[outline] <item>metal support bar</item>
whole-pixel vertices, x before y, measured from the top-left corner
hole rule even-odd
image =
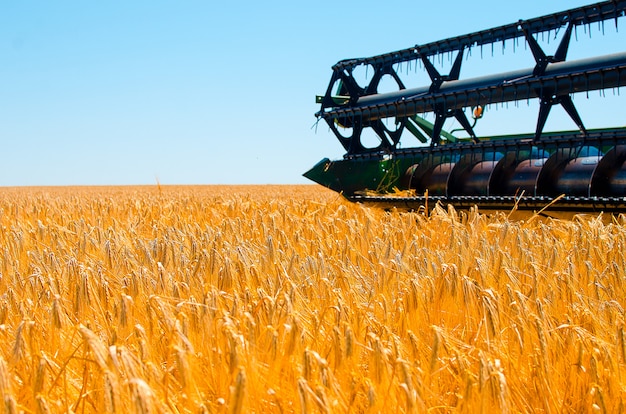
[[[551,64],[542,76],[533,76],[534,68],[472,79],[446,82],[441,85],[436,93],[431,93],[429,87],[406,89],[395,92],[360,97],[353,106],[317,112],[317,116],[328,120],[358,117],[368,121],[389,117],[400,117],[436,111],[437,105],[452,111],[466,107],[523,100],[540,97],[542,91],[549,91],[551,95],[560,96],[572,93],[614,88],[626,86],[626,52],[608,56]]]
[[[333,66],[333,70],[342,70],[346,68],[366,64],[394,64],[419,59],[423,56],[428,57],[460,50],[465,48],[480,47],[490,44],[523,37],[524,33],[519,29],[522,24],[530,34],[535,34],[557,30],[567,24],[573,27],[614,19],[617,26],[617,18],[626,15],[626,0],[611,0],[588,5],[517,22],[489,29],[424,44],[396,51],[365,58],[359,58],[342,60]]]

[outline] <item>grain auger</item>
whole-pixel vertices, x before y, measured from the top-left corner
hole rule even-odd
[[[340,160],[323,159],[303,176],[343,194],[348,200],[388,206],[415,208],[442,203],[461,208],[476,206],[485,209],[541,209],[549,205],[556,210],[626,212],[626,129],[624,125],[609,128],[587,129],[571,96],[610,89],[619,96],[620,88],[626,84],[626,40],[617,53],[575,60],[566,59],[571,41],[577,38],[579,29],[587,34],[592,25],[604,28],[605,21],[616,26],[626,11],[626,0],[602,2],[371,57],[343,60],[334,65],[331,79],[325,94],[316,98],[321,107],[315,117],[326,122],[347,153]],[[462,67],[473,51],[513,41],[513,48],[529,50],[535,62],[534,67],[465,79],[460,76]],[[494,136],[477,136],[474,125],[490,107],[518,101],[539,102],[535,125],[524,126],[528,133]],[[551,111],[554,106],[562,107],[577,128],[565,131],[543,131]],[[427,73],[426,86],[412,87],[405,78],[401,69],[407,67]],[[538,40],[542,35],[560,37],[554,55],[546,54]],[[442,73],[432,61],[448,55],[451,67],[448,73]],[[446,120],[458,122],[462,136],[443,130]],[[431,123],[424,115],[434,117]]]

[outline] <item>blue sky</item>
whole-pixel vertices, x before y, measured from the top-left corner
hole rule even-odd
[[[378,54],[587,4],[583,1],[544,1],[504,2],[500,0],[430,2],[404,1],[320,1],[314,2],[272,1],[263,2],[143,1],[5,0],[0,5],[0,135],[3,155],[0,164],[0,186],[47,185],[219,184],[288,184],[308,182],[300,175],[323,157],[340,158],[344,151],[325,124],[314,129],[315,95],[325,92],[333,64],[342,59]],[[605,101],[592,100],[588,113],[579,108],[588,127],[605,126],[603,116],[613,113],[624,126],[623,95]],[[485,132],[526,132],[534,130],[533,122],[511,129],[511,111],[497,110],[505,119],[481,120]],[[612,29],[599,43],[610,51],[623,50],[625,22],[621,22],[618,34]],[[508,53],[505,61],[478,63],[475,72],[489,74],[521,57]],[[522,67],[533,66],[528,52]],[[582,51],[599,47],[596,38],[594,46],[581,45]],[[596,27],[591,38],[602,36]]]

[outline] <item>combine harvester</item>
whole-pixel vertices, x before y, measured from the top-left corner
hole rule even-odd
[[[572,98],[576,94],[603,94],[606,89],[619,97],[620,87],[626,86],[626,41],[622,42],[618,53],[575,60],[566,60],[571,38],[590,37],[592,26],[602,35],[605,24],[617,27],[626,10],[626,0],[614,0],[594,4],[367,58],[343,60],[336,64],[326,93],[316,98],[321,107],[315,117],[325,120],[347,153],[339,160],[323,159],[303,176],[342,194],[350,201],[410,209],[428,208],[438,203],[459,208],[540,210],[548,206],[553,210],[576,212],[626,212],[626,105],[621,107],[622,124],[614,128],[589,129],[585,127]],[[538,114],[534,133],[501,136],[477,136],[474,131],[476,122],[487,109],[519,101],[538,102]],[[473,53],[483,55],[483,48],[506,47],[529,52],[534,59],[534,67],[499,74],[460,79],[461,65]],[[552,107],[560,105],[579,129],[573,131],[545,132],[544,128]],[[410,72],[418,69],[428,74],[424,87],[407,87],[403,78],[403,70]],[[543,36],[560,37],[555,55],[546,55],[539,41]],[[468,137],[458,137],[443,130],[444,122],[454,117]],[[449,56],[451,70],[442,75],[434,63]],[[422,118],[423,114],[434,114],[432,123]],[[365,82],[358,77],[366,70]],[[594,33],[596,42],[603,39]],[[381,91],[391,85],[391,91]]]

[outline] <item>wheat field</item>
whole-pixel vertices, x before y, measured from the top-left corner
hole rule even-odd
[[[257,413],[594,412],[621,412],[625,411],[626,339],[624,323],[626,251],[626,225],[622,217],[578,216],[566,221],[529,215],[512,221],[505,213],[490,215],[437,208],[429,216],[416,212],[389,212],[348,203],[334,193],[316,186],[150,187],[0,188],[0,402],[7,413]]]

